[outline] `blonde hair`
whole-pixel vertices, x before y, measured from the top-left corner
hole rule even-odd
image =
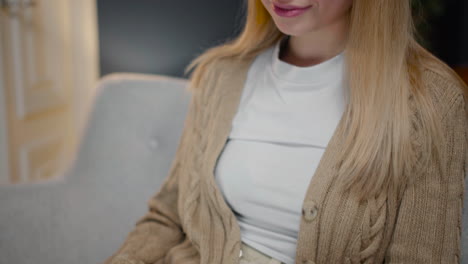
[[[397,190],[404,184],[417,177],[413,168],[422,168],[433,158],[440,158],[441,144],[443,135],[431,97],[423,83],[421,75],[424,68],[428,68],[447,78],[458,80],[464,88],[463,82],[452,70],[417,43],[411,13],[410,0],[354,0],[349,16],[349,35],[346,50],[346,55],[349,102],[345,112],[346,128],[344,147],[341,154],[338,174],[342,177],[338,182],[345,191],[352,191],[359,201]],[[263,6],[260,0],[247,0],[247,10],[245,27],[239,36],[223,44],[209,49],[192,61],[186,68],[186,72],[197,66],[191,76],[190,89],[197,89],[205,72],[209,70],[209,65],[218,59],[227,58],[237,59],[252,58],[273,45],[285,35],[279,31],[268,12]],[[424,137],[421,147],[423,151],[417,153],[410,130],[415,125]],[[417,109],[418,116],[414,116],[413,106]]]

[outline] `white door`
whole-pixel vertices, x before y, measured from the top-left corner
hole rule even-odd
[[[59,178],[73,156],[87,106],[95,81],[98,77],[97,64],[97,49],[95,0],[3,0],[0,18],[0,161],[0,183],[16,183]]]

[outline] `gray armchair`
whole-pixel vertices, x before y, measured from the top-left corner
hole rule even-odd
[[[163,76],[138,74],[112,74],[102,79],[99,83],[97,93],[78,152],[76,160],[60,179],[34,184],[23,184],[7,186],[0,186],[0,263],[11,264],[95,264],[100,263],[113,254],[123,242],[124,238],[134,227],[136,220],[146,213],[148,200],[158,189],[168,172],[181,134],[190,96],[186,90],[187,80]],[[466,194],[464,212],[461,263],[468,263],[468,193]]]
[[[146,203],[152,194],[156,192],[169,170],[181,133],[191,93],[185,91],[187,80],[163,76],[136,74],[112,74],[102,79],[98,85],[95,98],[76,158],[73,164],[60,179],[34,184],[21,184],[0,187],[0,264],[69,264],[100,263],[115,252],[135,223],[147,210]]]

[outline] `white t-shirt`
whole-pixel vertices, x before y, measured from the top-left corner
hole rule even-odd
[[[325,149],[341,118],[345,109],[344,52],[322,63],[307,67],[299,67],[285,62],[279,59],[279,51],[286,37],[270,48],[258,55],[250,67],[238,110],[233,120],[232,129],[215,168],[216,181],[221,190],[226,201],[236,215],[241,231],[241,240],[260,251],[285,263],[294,264],[297,239],[301,216],[301,210],[306,191]]]

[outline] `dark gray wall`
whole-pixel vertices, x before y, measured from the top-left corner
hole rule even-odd
[[[468,67],[468,0],[444,0],[444,14],[440,17],[436,19],[428,21],[429,24],[433,26],[430,39],[434,47],[432,51],[440,58],[450,65],[455,66],[463,66]]]
[[[98,19],[99,27],[101,76],[112,72],[129,72],[152,73],[181,77],[185,66],[198,54],[209,48],[234,36],[239,32],[243,20],[242,4],[243,0],[206,0],[200,1],[172,0],[98,0]]]
[[[161,74],[182,77],[184,68],[194,57],[208,48],[222,42],[236,35],[242,27],[243,19],[243,2],[248,0],[205,0],[201,1],[173,0],[98,0],[98,13],[100,48],[101,75],[113,72],[136,72]],[[428,21],[431,28],[430,37],[431,51],[450,65],[468,65],[468,0],[444,0],[445,6],[445,14],[439,18]]]

